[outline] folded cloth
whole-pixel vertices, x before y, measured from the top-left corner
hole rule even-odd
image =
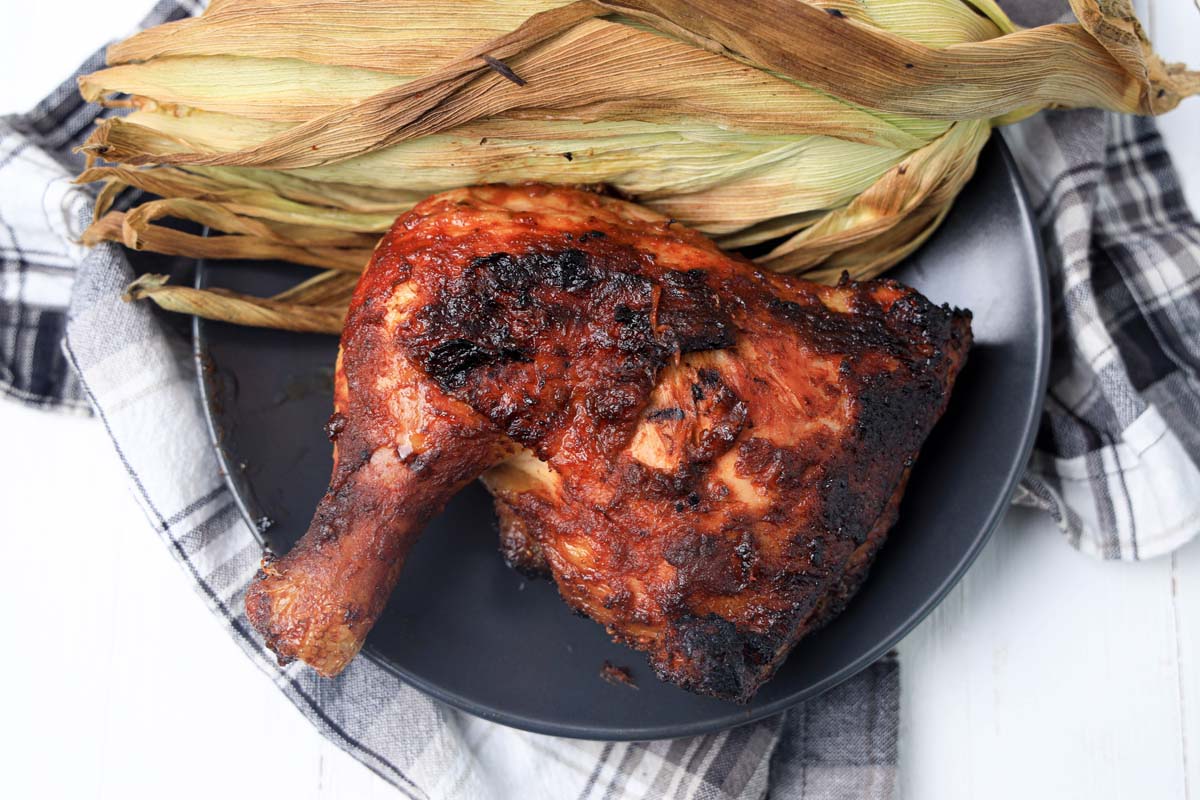
[[[1054,331],[1050,382],[1036,448],[1015,501],[1049,511],[1074,547],[1107,559],[1141,560],[1172,551],[1200,532],[1200,285],[1200,228],[1186,206],[1175,171],[1152,120],[1090,111],[1044,113],[1005,133],[1016,154],[1041,229],[1048,262]]]
[[[139,501],[155,528],[230,634],[318,729],[410,797],[886,797],[894,789],[898,719],[898,665],[890,656],[846,684],[781,716],[717,735],[639,744],[608,744],[556,739],[511,730],[452,711],[428,699],[370,661],[359,658],[338,680],[320,680],[299,664],[280,669],[248,625],[242,610],[242,594],[258,566],[259,548],[233,503],[207,441],[187,344],[154,309],[118,299],[133,273],[124,251],[110,244],[87,251],[73,243],[90,219],[90,195],[69,182],[80,164],[71,151],[87,134],[100,110],[79,100],[72,78],[27,115],[0,117],[0,392],[41,407],[92,410],[108,430]],[[1016,500],[1051,512],[1074,546],[1105,558],[1143,559],[1181,545],[1200,525],[1200,383],[1196,380],[1200,350],[1200,231],[1182,201],[1179,185],[1152,121],[1081,111],[1044,114],[1006,132],[1028,183],[1047,250],[1054,320],[1051,386],[1037,448]],[[158,4],[146,25],[188,15],[194,6],[170,0]],[[80,67],[86,73],[103,63],[99,53]]]

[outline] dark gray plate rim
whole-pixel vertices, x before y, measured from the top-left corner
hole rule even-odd
[[[567,725],[509,711],[457,693],[403,669],[374,649],[368,641],[361,654],[391,673],[426,694],[474,716],[535,733],[572,738],[613,741],[640,741],[706,734],[753,722],[776,714],[838,686],[884,656],[935,609],[961,579],[987,543],[1009,505],[1034,446],[1048,378],[1050,347],[1049,322],[1049,289],[1043,251],[1029,202],[1011,153],[1001,137],[993,136],[1024,224],[1020,225],[1026,248],[1036,256],[1034,267],[1040,288],[1031,317],[1040,323],[1037,327],[1036,377],[1027,403],[1023,439],[1008,472],[1004,490],[996,496],[983,525],[954,568],[924,602],[873,647],[823,679],[771,703],[747,711],[730,703],[727,715],[686,724],[652,725],[626,731],[590,728],[587,724]],[[267,540],[257,522],[262,515],[251,507],[245,481],[224,444],[213,409],[214,393],[207,366],[205,320],[194,316],[192,329],[194,362],[210,440],[223,475],[239,511],[261,546],[267,547]],[[204,261],[198,261],[194,285],[201,289],[208,285]]]

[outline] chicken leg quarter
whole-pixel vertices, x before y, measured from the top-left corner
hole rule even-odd
[[[400,575],[407,551],[424,524],[466,483],[481,475],[496,500],[503,554],[514,567],[553,576],[566,603],[604,625],[613,637],[647,653],[659,677],[694,691],[744,702],[769,678],[799,639],[839,612],[857,588],[894,521],[910,466],[942,411],[971,342],[969,313],[935,306],[911,289],[887,280],[825,286],[760,271],[689,230],[639,206],[576,189],[528,185],[476,187],[434,195],[400,218],[380,243],[356,290],[343,333],[335,383],[333,476],[305,537],[283,558],[267,559],[245,602],[250,619],[282,660],[302,659],[324,675],[335,675],[356,655]]]

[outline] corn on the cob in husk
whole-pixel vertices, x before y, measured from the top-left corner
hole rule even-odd
[[[79,180],[104,182],[87,241],[118,240],[129,246],[191,256],[282,259],[329,269],[316,290],[258,301],[144,282],[130,292],[180,310],[273,327],[337,331],[354,280],[335,273],[360,270],[376,238],[397,215],[429,193],[467,184],[532,180],[608,186],[735,247],[758,245],[762,265],[827,280],[845,270],[860,278],[877,274],[910,253],[932,233],[969,177],[993,125],[1022,118],[1048,106],[1092,106],[1140,114],[1161,113],[1200,89],[1200,75],[1155,57],[1127,0],[1071,0],[1079,23],[1018,30],[991,0],[578,0],[356,0],[215,0],[203,16],[152,28],[108,49],[109,67],[79,80],[87,100],[133,107],[133,114],[101,123],[84,147],[90,164]],[[125,213],[109,210],[116,195],[128,186],[161,196]],[[154,224],[164,216],[197,221],[222,234],[204,239]]]

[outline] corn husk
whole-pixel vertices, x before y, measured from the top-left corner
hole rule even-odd
[[[1019,30],[992,0],[626,0],[453,0],[302,0],[218,0],[202,16],[152,28],[108,49],[108,67],[79,80],[86,99],[134,109],[127,117],[103,120],[83,147],[91,163],[79,180],[103,183],[88,241],[115,240],[130,246],[195,257],[283,259],[330,270],[314,285],[266,306],[217,293],[207,305],[166,285],[142,286],[136,294],[182,310],[278,327],[296,309],[345,307],[353,283],[334,274],[362,269],[372,243],[394,218],[429,193],[473,183],[531,181],[605,185],[713,236],[725,247],[756,246],[762,266],[831,281],[844,270],[859,278],[875,276],[916,249],[935,229],[968,179],[993,126],[1023,118],[1045,107],[1092,106],[1130,113],[1159,114],[1200,89],[1200,75],[1157,58],[1126,0],[1071,0],[1079,23]],[[160,196],[122,215],[110,206],[126,187]],[[166,217],[193,220],[220,234],[198,238],[155,223]],[[291,329],[316,330],[310,317]]]
[[[132,249],[139,250],[143,249],[164,254],[209,259],[253,259],[289,261],[298,264],[354,272],[361,271],[373,248],[359,249],[328,247],[304,247],[280,242],[251,235],[237,234],[218,236],[200,236],[153,224],[143,219],[131,225],[126,212],[110,211],[90,226],[82,236],[82,243],[89,246],[105,241],[117,241]]]
[[[145,274],[134,281],[126,290],[125,300],[151,299],[165,310],[199,316],[245,326],[273,328],[298,332],[336,334],[340,332],[345,315],[345,303],[339,302],[334,305],[310,304],[273,298],[258,298],[221,289],[202,290],[184,286],[168,285],[169,275]]]

